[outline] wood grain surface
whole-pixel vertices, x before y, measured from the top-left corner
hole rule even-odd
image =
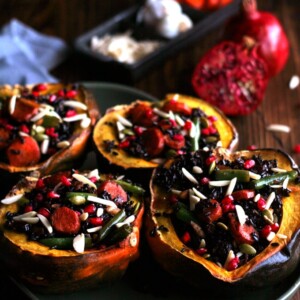
[[[259,8],[273,12],[280,20],[286,30],[291,46],[289,59],[285,68],[280,74],[270,80],[263,103],[255,112],[247,116],[231,118],[239,133],[239,149],[244,149],[251,144],[258,147],[279,148],[290,154],[299,165],[300,163],[300,155],[293,152],[294,145],[300,144],[300,87],[293,90],[289,89],[289,81],[293,75],[300,74],[300,0],[258,0]],[[74,40],[78,37],[124,9],[139,2],[132,0],[17,0],[0,0],[0,27],[11,19],[16,18],[40,32],[64,39],[72,49]],[[223,25],[217,28],[209,32],[202,38],[191,46],[185,48],[178,53],[169,57],[162,63],[151,70],[140,79],[129,84],[162,99],[166,93],[176,92],[195,96],[190,83],[191,75],[196,64],[201,56],[211,47],[221,40],[223,29]],[[88,62],[71,50],[68,60],[51,72],[62,81],[104,81],[108,80],[105,73],[101,72],[96,64]],[[273,133],[266,130],[266,126],[273,123],[288,125],[291,129],[290,133]],[[300,292],[293,296],[293,300],[300,300]],[[127,78],[123,78],[125,83]],[[122,79],[117,81],[122,83]]]

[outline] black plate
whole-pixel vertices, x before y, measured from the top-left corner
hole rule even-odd
[[[130,29],[133,31],[133,36],[137,39],[144,39],[149,37],[148,30],[145,34],[145,29],[136,25],[136,18],[140,5],[134,6],[121,12],[112,18],[80,36],[75,40],[74,45],[77,52],[81,54],[100,65],[99,71],[104,73],[107,78],[112,77],[108,80],[118,80],[122,82],[127,81],[135,81],[152,68],[156,66],[168,57],[182,50],[195,42],[199,42],[203,36],[211,30],[219,26],[231,16],[237,13],[241,0],[233,0],[233,2],[225,7],[215,11],[206,13],[194,10],[190,8],[183,6],[183,11],[193,20],[194,24],[193,28],[185,32],[170,40],[163,40],[165,44],[155,51],[133,64],[128,64],[120,63],[106,56],[91,51],[90,46],[90,42],[92,37],[96,36],[100,37],[109,34],[124,32]]]
[[[28,288],[23,284],[11,278],[11,280],[20,290],[25,295],[31,299],[52,300],[77,300],[81,299],[88,300],[96,299],[123,300],[131,299],[156,300],[180,300],[196,299],[251,300],[287,300],[292,298],[300,286],[300,267],[290,276],[284,281],[279,284],[265,288],[233,288],[228,286],[223,289],[205,289],[205,282],[203,283],[204,289],[201,291],[195,289],[182,282],[176,280],[161,269],[152,258],[145,240],[141,239],[141,255],[139,259],[131,264],[123,279],[110,285],[101,285],[97,288],[91,289],[69,294],[57,295],[47,295],[36,293]],[[85,82],[85,86],[92,91],[102,112],[112,106],[119,104],[128,104],[137,99],[142,99],[156,101],[155,97],[136,89],[122,85],[110,83],[99,83],[95,82],[91,83]],[[87,154],[82,168],[97,168],[95,154],[91,152]],[[2,287],[1,290],[10,295],[17,292],[11,288],[11,282],[7,283],[7,278],[2,274],[0,277]]]

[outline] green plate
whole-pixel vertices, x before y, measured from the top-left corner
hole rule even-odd
[[[294,273],[284,281],[279,284],[265,288],[235,288],[229,287],[225,289],[212,289],[196,290],[186,284],[175,279],[161,269],[152,258],[145,240],[141,239],[141,256],[137,261],[131,264],[122,280],[108,285],[100,285],[96,288],[69,294],[57,295],[46,295],[34,292],[22,284],[12,279],[15,284],[31,299],[51,300],[102,299],[117,300],[132,299],[155,300],[203,299],[257,300],[275,299],[280,300],[284,300],[291,299],[300,287],[300,267]],[[158,99],[142,91],[126,86],[112,83],[96,82],[85,82],[84,85],[93,92],[102,113],[108,108],[118,104],[127,104],[138,99],[155,101]],[[91,168],[95,168],[95,161],[94,153],[90,152],[87,156],[83,167]]]

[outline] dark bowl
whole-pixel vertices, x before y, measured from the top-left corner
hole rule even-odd
[[[212,12],[204,12],[198,11],[182,5],[183,10],[192,20],[194,24],[193,28],[180,34],[176,37],[168,40],[154,35],[146,28],[140,25],[136,22],[138,12],[141,6],[137,5],[121,12],[110,19],[77,38],[74,43],[75,50],[79,55],[81,54],[93,62],[99,63],[100,71],[105,74],[108,80],[123,82],[133,82],[142,77],[145,73],[159,64],[169,57],[177,53],[195,42],[199,42],[201,37],[208,33],[208,32],[224,23],[227,19],[238,12],[241,0],[234,0],[231,4]],[[118,62],[107,56],[91,51],[90,42],[93,36],[101,37],[107,34],[123,33],[129,30],[132,32],[132,36],[137,40],[144,39],[157,39],[162,41],[163,45],[135,63],[131,64],[122,63]]]

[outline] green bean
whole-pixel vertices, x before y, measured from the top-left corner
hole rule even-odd
[[[230,180],[236,177],[238,182],[249,182],[250,180],[250,175],[249,171],[245,170],[233,169],[225,169],[221,170],[216,170],[215,173],[215,179],[218,180]]]
[[[141,195],[145,193],[145,190],[141,187],[122,180],[116,180],[116,184],[117,183],[123,187],[127,192],[132,192],[130,193]]]
[[[294,170],[290,171],[276,174],[274,175],[266,176],[258,180],[253,181],[252,184],[253,188],[257,190],[262,188],[267,185],[271,184],[275,182],[280,182],[284,180],[285,178],[289,177],[290,180],[294,180],[297,177],[298,173],[297,171]]]
[[[115,244],[125,239],[133,230],[132,226],[131,226],[127,224],[125,225],[124,225],[118,229],[117,229],[109,235],[107,236],[106,241],[107,241],[106,244],[111,245]]]
[[[176,218],[184,222],[185,223],[190,224],[191,222],[192,221],[196,223],[198,223],[198,221],[196,217],[194,215],[188,208],[186,205],[180,202],[176,204],[178,205],[177,206],[175,210],[175,214]]]
[[[106,238],[110,232],[114,229],[114,225],[122,221],[126,218],[126,213],[124,209],[122,209],[100,229],[98,239],[99,242]]]
[[[53,248],[63,250],[69,250],[73,249],[73,243],[74,237],[52,237],[50,238],[44,238],[39,240],[40,243],[51,248]],[[92,239],[89,237],[85,237],[85,248],[91,248],[92,246]]]

